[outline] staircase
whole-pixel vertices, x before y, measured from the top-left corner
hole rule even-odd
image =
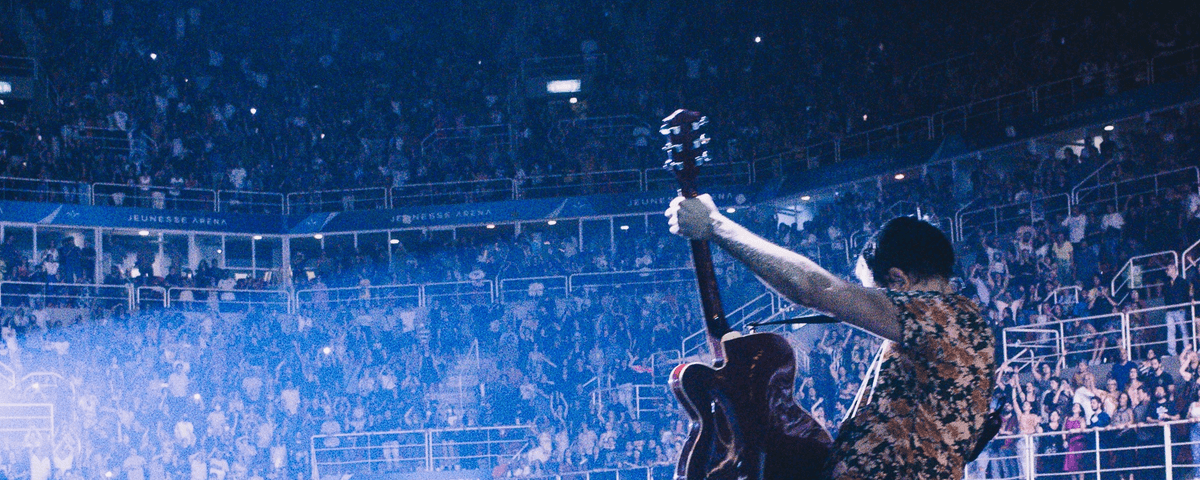
[[[475,341],[467,353],[458,357],[443,375],[442,381],[431,387],[426,394],[427,401],[436,403],[438,407],[438,418],[445,418],[447,407],[453,407],[460,415],[467,411],[477,407],[480,399],[481,372],[485,365],[480,355],[478,342]],[[486,360],[492,362],[495,360]]]

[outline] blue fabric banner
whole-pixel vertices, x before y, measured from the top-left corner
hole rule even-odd
[[[77,205],[69,205],[0,201],[0,221],[29,224],[130,229],[189,231],[260,234],[280,234],[285,232],[287,218],[281,216],[229,213],[176,211],[136,208]]]

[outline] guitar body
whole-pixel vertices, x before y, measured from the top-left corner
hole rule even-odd
[[[793,398],[795,375],[795,356],[790,344],[781,336],[768,333],[757,333],[722,341],[727,361],[718,368],[702,363],[681,364],[671,373],[670,386],[691,420],[691,428],[676,468],[675,480],[786,480],[817,479],[821,473],[832,443],[830,435]]]

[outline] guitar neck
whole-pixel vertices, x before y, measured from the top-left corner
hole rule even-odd
[[[691,240],[691,245],[693,261],[696,274],[709,344],[715,357],[719,361],[724,359],[724,353],[720,339],[731,330],[725,317],[719,291],[709,243],[705,241]]]

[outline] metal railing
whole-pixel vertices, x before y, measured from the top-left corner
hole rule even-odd
[[[695,283],[695,270],[691,268],[671,268],[669,269],[655,269],[571,274],[568,278],[568,287],[572,294],[580,290],[587,291],[596,291],[619,288],[626,292],[635,293],[644,290],[656,290],[666,285],[689,285]]]
[[[1170,171],[1156,173],[1149,175],[1126,179],[1091,187],[1077,187],[1072,189],[1072,197],[1076,208],[1092,205],[1111,204],[1121,211],[1121,201],[1136,196],[1149,194],[1158,195],[1165,190],[1183,185],[1191,186],[1193,191],[1200,191],[1200,167],[1193,166]]]
[[[726,320],[733,330],[743,330],[747,323],[763,321],[775,314],[782,302],[775,293],[768,291],[726,314]],[[681,342],[681,353],[684,358],[703,353],[703,349],[707,344],[707,331],[702,328],[684,338]]]
[[[1146,285],[1145,280],[1148,274],[1165,271],[1169,265],[1179,266],[1179,254],[1174,251],[1163,251],[1131,257],[1113,277],[1110,283],[1110,292],[1113,298],[1119,303],[1123,303],[1131,290],[1161,285],[1162,283]]]
[[[338,306],[355,306],[363,308],[399,306],[410,308],[425,305],[422,285],[414,284],[314,289],[302,289],[295,292],[295,306],[294,311],[299,312],[315,309],[322,311]]]
[[[1200,466],[1200,423],[1197,419],[1071,430],[1025,435],[997,436],[977,460],[967,466],[964,480],[1025,480],[1080,477],[1092,480],[1114,478],[1159,478],[1167,480],[1194,478]]]
[[[1055,363],[1064,356],[1064,346],[1059,329],[1015,327],[1002,330],[1003,361],[1007,362],[1020,363],[1022,368],[1029,365],[1048,362]],[[1023,355],[1028,359],[1017,358],[1022,356],[1023,352],[1029,352]]]
[[[1199,302],[1152,307],[1123,313],[1123,321],[1131,344],[1132,354],[1130,358],[1145,358],[1147,350],[1154,349],[1161,355],[1166,355],[1183,350],[1179,343],[1190,344],[1194,350],[1199,347],[1196,320]]]
[[[962,209],[955,213],[956,241],[963,241],[968,230],[974,228],[989,228],[993,232],[1011,231],[1015,232],[1018,227],[1027,225],[1031,226],[1040,221],[1053,220],[1052,215],[1060,213],[1070,214],[1072,210],[1071,196],[1063,193],[1025,201],[970,210]]]
[[[443,299],[456,299],[457,303],[470,304],[495,303],[496,295],[493,281],[488,279],[474,281],[429,283],[422,285],[422,295],[426,305],[430,305],[434,301],[439,301]]]
[[[296,214],[301,213],[332,212],[359,210],[383,209],[392,207],[391,194],[391,189],[382,187],[366,188],[339,190],[328,190],[290,193],[286,195],[288,213]]]
[[[562,473],[553,475],[544,475],[525,477],[518,477],[522,480],[669,480],[674,478],[674,465],[652,465],[652,466],[621,469],[602,469],[579,472]]]
[[[564,174],[560,175],[531,176],[525,182],[517,184],[517,195],[521,198],[542,198],[564,196],[577,196],[601,193],[619,193],[641,191],[645,190],[644,181],[641,170],[616,170],[608,171]]]
[[[260,290],[238,289],[174,287],[167,289],[167,307],[201,311],[226,312],[243,312],[251,310],[264,310],[290,313],[293,302],[289,292],[282,290]]]
[[[208,189],[197,189],[128,184],[95,183],[91,184],[91,204],[103,206],[120,206],[177,210],[204,211],[215,211],[217,207],[217,191]]]
[[[139,310],[156,309],[166,308],[168,298],[166,288],[154,286],[142,286],[135,289],[135,305]]]
[[[1180,256],[1180,274],[1184,279],[1188,279],[1189,272],[1194,269],[1200,266],[1200,240],[1197,241],[1185,249]]]
[[[27,179],[8,177],[0,177],[0,200],[52,203],[81,204],[86,204],[90,202],[90,188],[88,184],[83,183],[53,180]]]
[[[1073,305],[1080,302],[1082,288],[1078,286],[1067,286],[1058,288],[1048,294],[1044,302],[1053,305]]]
[[[12,281],[0,281],[0,307],[24,307],[36,309],[51,307],[64,308],[81,308],[110,310],[117,307],[132,308],[133,292],[129,285],[118,285],[55,283]]]
[[[1150,350],[1155,350],[1160,356],[1184,350],[1181,346],[1191,345],[1193,349],[1200,348],[1200,328],[1197,324],[1197,315],[1200,311],[1200,301],[1153,307],[1103,315],[1063,319],[1037,324],[1005,328],[1001,334],[1006,356],[1010,349],[1031,349],[1035,359],[1056,363],[1061,359],[1072,365],[1080,361],[1096,358],[1115,361],[1122,352],[1135,360],[1145,358]],[[1049,352],[1050,339],[1047,330],[1056,333],[1057,354]],[[1174,349],[1168,344],[1175,341]]]
[[[564,276],[545,276],[541,277],[506,278],[498,281],[498,296],[501,303],[509,303],[526,300],[534,299],[541,297],[562,298],[567,296],[569,290],[568,285],[568,278]]]
[[[631,411],[635,419],[640,419],[642,414],[666,411],[673,400],[667,386],[662,384],[626,384],[594,390],[592,394],[593,405],[598,406],[603,412],[608,410],[607,406],[623,405],[627,411]]]
[[[533,426],[502,426],[482,428],[396,431],[325,435],[316,435],[310,438],[310,455],[313,480],[330,477],[365,476],[376,474],[488,469],[519,452],[535,439]]]
[[[517,183],[514,179],[501,179],[415,184],[392,187],[391,192],[391,201],[394,208],[413,206],[421,206],[511,200],[517,198]]]
[[[447,128],[440,128],[435,130],[422,139],[421,148],[424,153],[430,150],[444,150],[448,146],[460,146],[464,144],[472,148],[481,145],[491,145],[500,147],[509,148],[515,143],[515,137],[511,124],[493,124],[489,125],[470,126]]]
[[[223,212],[269,214],[286,214],[285,196],[281,193],[229,190],[217,190],[217,211]]]

